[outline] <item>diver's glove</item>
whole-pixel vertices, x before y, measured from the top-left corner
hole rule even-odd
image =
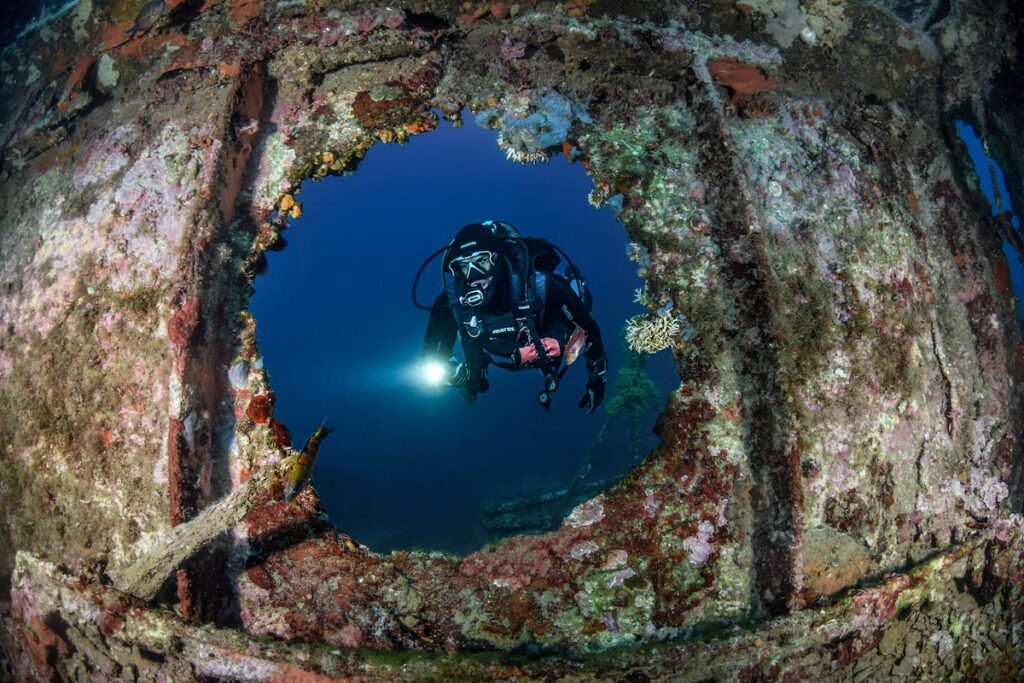
[[[594,412],[603,400],[605,393],[607,366],[607,357],[603,356],[596,361],[586,360],[589,374],[586,392],[581,399],[579,403],[579,407],[585,409],[589,414]]]
[[[489,388],[489,384],[484,370],[471,371],[465,364],[460,364],[458,369],[464,372],[464,378],[462,384],[459,388],[459,392],[469,405],[474,405],[478,394],[486,392]]]

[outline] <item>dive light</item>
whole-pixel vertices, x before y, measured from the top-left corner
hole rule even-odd
[[[446,377],[450,375],[450,371],[448,367],[439,361],[433,360],[424,363],[422,367],[422,374],[424,382],[431,386],[439,386],[444,383]]]
[[[468,378],[469,374],[468,368],[453,357],[449,359],[447,363],[433,359],[425,361],[421,367],[423,381],[428,385],[437,387],[443,384],[449,386],[462,386]]]

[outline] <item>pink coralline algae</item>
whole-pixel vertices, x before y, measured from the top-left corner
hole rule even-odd
[[[593,553],[598,551],[600,548],[597,544],[592,541],[586,541],[573,546],[570,551],[571,558],[575,560],[580,560]]]
[[[575,528],[585,527],[601,521],[604,518],[603,495],[585,502],[574,508],[567,520],[568,526]]]
[[[99,139],[89,144],[75,164],[73,177],[76,185],[81,186],[88,184],[101,185],[111,178],[131,161],[130,156],[124,151],[133,132],[129,126],[121,126]]]
[[[628,552],[622,549],[620,549],[611,553],[609,557],[601,567],[604,570],[616,569],[625,565],[628,559]]]
[[[366,11],[358,17],[356,25],[357,30],[361,33],[368,33],[382,26],[388,29],[394,29],[402,25],[405,19],[405,15],[400,9],[394,8],[387,8],[382,10],[378,9],[370,10]]]
[[[647,491],[643,503],[643,508],[647,517],[650,518],[654,518],[662,505],[660,501],[655,497],[652,491]]]
[[[1006,484],[977,470],[972,470],[969,481],[969,485],[966,486],[956,479],[952,485],[953,492],[962,502],[967,509],[976,514],[989,514],[997,509],[998,504],[1007,497],[1009,492]]]
[[[509,36],[505,36],[501,48],[501,54],[504,59],[518,59],[524,57],[526,50],[526,43],[522,42],[514,42]]]
[[[306,17],[301,20],[301,27],[304,32],[317,36],[316,43],[318,47],[323,48],[334,47],[343,41],[347,36],[354,35],[356,31],[354,23],[350,20],[343,22],[336,19],[321,17]]]
[[[710,540],[714,533],[714,526],[708,521],[704,520],[700,522],[697,534],[684,539],[683,546],[688,553],[690,563],[697,565],[701,565],[705,563],[714,551],[713,547]]]
[[[494,586],[500,588],[517,589],[526,587],[536,578],[545,578],[552,567],[552,560],[549,549],[544,544],[530,543],[514,549],[500,553],[478,553],[466,558],[460,565],[462,572],[469,576],[483,576],[490,580]]]

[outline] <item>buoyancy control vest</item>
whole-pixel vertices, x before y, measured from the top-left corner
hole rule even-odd
[[[547,275],[541,272],[535,272],[530,275],[531,280],[527,287],[532,291],[524,297],[522,274],[509,272],[510,289],[514,304],[511,309],[502,313],[489,313],[479,308],[462,305],[459,301],[461,296],[457,282],[446,282],[446,294],[464,342],[480,343],[488,353],[504,358],[510,358],[515,350],[531,342],[536,327],[542,318],[546,293]]]
[[[444,276],[450,245],[437,251],[421,267],[413,285],[413,303],[424,309],[415,299],[415,289],[423,270],[432,258],[443,252],[442,275],[448,305],[456,319],[464,347],[476,345],[492,356],[512,360],[514,351],[528,344],[533,345],[537,358],[527,367],[499,361],[494,363],[507,369],[540,368],[545,376],[544,389],[538,394],[538,401],[545,409],[550,407],[551,393],[556,391],[566,368],[559,369],[562,357],[551,359],[546,354],[537,327],[543,319],[548,277],[560,278],[581,301],[589,312],[592,306],[592,298],[582,273],[562,250],[547,240],[535,237],[523,237],[514,226],[504,221],[490,220],[483,222],[501,241],[497,254],[503,261],[507,275],[512,305],[511,310],[500,314],[487,313],[484,306],[469,305],[467,301],[468,288],[464,282]],[[564,256],[568,264],[564,276],[555,272],[562,260],[560,254]]]
[[[464,340],[480,340],[487,348],[491,336],[496,342],[500,337],[510,338],[514,341],[524,330],[535,337],[535,327],[543,310],[546,293],[546,279],[537,268],[528,242],[522,238],[513,226],[499,221],[488,221],[483,225],[491,225],[495,233],[502,241],[497,254],[507,278],[508,295],[513,303],[510,310],[498,315],[487,313],[485,306],[469,306],[464,304],[466,283],[457,279],[446,280],[445,287],[449,302]],[[539,253],[543,265],[548,266],[553,262],[545,254]]]

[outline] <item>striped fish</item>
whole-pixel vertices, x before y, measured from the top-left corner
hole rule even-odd
[[[291,502],[310,481],[315,460],[322,440],[335,429],[327,425],[327,418],[325,417],[318,429],[307,439],[290,473],[284,496],[285,503]]]

